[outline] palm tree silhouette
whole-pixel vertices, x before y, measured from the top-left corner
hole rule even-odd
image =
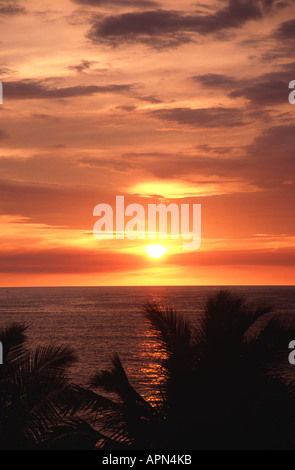
[[[18,324],[14,324],[0,330],[0,340],[3,345],[3,363],[0,367],[0,448],[7,450],[11,449],[66,448],[92,448],[99,438],[99,433],[72,412],[69,413],[68,395],[73,387],[66,376],[67,368],[77,360],[73,351],[69,346],[49,346],[39,347],[32,351],[26,349],[26,327]]]
[[[145,306],[144,313],[158,340],[158,349],[161,354],[161,378],[159,382],[160,399],[155,405],[143,398],[130,383],[118,355],[113,356],[111,369],[98,372],[93,378],[90,389],[76,389],[76,408],[84,411],[93,425],[97,426],[104,437],[99,443],[105,448],[156,449],[168,450],[175,449],[294,449],[295,388],[294,383],[283,380],[282,371],[287,362],[287,350],[290,339],[294,339],[295,327],[281,325],[277,318],[268,316],[270,308],[258,308],[247,305],[244,298],[236,296],[227,291],[221,291],[207,300],[202,318],[194,326],[172,308],[151,304]],[[92,389],[99,389],[99,393]]]
[[[81,387],[70,382],[67,377],[67,369],[76,359],[72,349],[67,346],[54,346],[38,347],[33,352],[26,348],[26,328],[16,324],[0,330],[0,340],[3,345],[3,364],[0,368],[0,449],[90,449],[95,447],[107,449],[159,449],[164,450],[223,449],[294,449],[295,392],[294,381],[283,379],[283,370],[287,364],[287,348],[295,333],[295,327],[281,325],[277,318],[268,316],[272,309],[249,307],[243,298],[235,296],[227,291],[221,291],[206,301],[203,317],[193,325],[171,308],[153,304],[145,305],[144,314],[156,336],[161,368],[158,383],[159,399],[155,402],[146,401],[131,385],[118,355],[114,355],[111,369],[99,371],[93,378],[89,388]]]

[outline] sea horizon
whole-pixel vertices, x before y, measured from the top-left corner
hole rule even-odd
[[[4,326],[13,321],[28,326],[27,335],[32,346],[47,344],[69,344],[78,352],[79,362],[73,367],[73,378],[79,382],[86,383],[95,370],[108,367],[112,356],[115,352],[120,355],[132,379],[142,393],[150,393],[150,385],[155,374],[154,367],[154,353],[148,360],[147,358],[155,340],[154,335],[144,319],[143,306],[151,302],[171,307],[195,324],[202,316],[205,303],[208,297],[214,295],[221,290],[228,290],[234,294],[244,297],[251,304],[268,304],[283,318],[293,321],[295,298],[295,286],[224,286],[218,285],[212,286],[179,285],[177,286],[42,286],[32,287],[28,286],[18,287],[0,288],[0,326]],[[139,374],[143,366],[148,372],[143,381]]]
[[[16,286],[0,286],[0,289],[25,288],[63,288],[96,287],[106,287],[110,288],[115,287],[120,287],[137,288],[144,287],[218,287],[216,288],[223,287],[295,287],[295,284],[148,284],[136,285],[132,284],[104,285],[84,285],[48,285]]]

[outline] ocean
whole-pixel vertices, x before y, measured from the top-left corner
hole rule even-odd
[[[118,353],[132,383],[141,394],[150,399],[154,397],[158,381],[158,368],[156,364],[157,354],[154,336],[142,313],[143,305],[149,302],[157,302],[175,307],[181,315],[186,315],[193,324],[201,317],[204,303],[208,296],[220,290],[218,286],[155,286],[151,287],[74,287],[0,288],[0,327],[16,322],[27,325],[28,345],[32,347],[50,344],[69,344],[74,348],[80,361],[70,369],[70,377],[77,383],[86,385],[95,372],[109,367],[113,353]],[[277,315],[289,322],[295,322],[295,286],[245,286],[239,287],[228,287],[232,292],[244,295],[250,302],[271,305]],[[286,345],[286,358],[288,354],[288,345]]]

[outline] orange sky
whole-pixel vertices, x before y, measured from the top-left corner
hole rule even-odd
[[[0,107],[0,286],[178,284],[294,284],[295,240],[294,204],[295,146],[294,130],[295,108],[288,101],[288,83],[295,78],[294,40],[295,36],[295,2],[274,0],[225,0],[193,2],[138,0],[0,0],[1,43],[0,76],[4,91],[4,102]],[[181,241],[158,241],[168,248],[162,259],[151,259],[145,251],[151,240],[95,240],[92,231],[94,222],[93,209],[99,203],[115,204],[115,195],[124,195],[127,203],[191,203],[202,204],[202,242],[200,250],[184,252]]]

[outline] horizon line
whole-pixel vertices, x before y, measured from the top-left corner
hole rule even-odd
[[[161,285],[157,284],[155,285],[149,284],[147,285],[55,285],[23,286],[0,286],[0,289],[30,288],[81,288],[86,287],[90,288],[91,287],[95,288],[100,287],[104,288],[113,287],[131,287],[135,288],[146,287],[295,287],[295,284],[163,284]]]

